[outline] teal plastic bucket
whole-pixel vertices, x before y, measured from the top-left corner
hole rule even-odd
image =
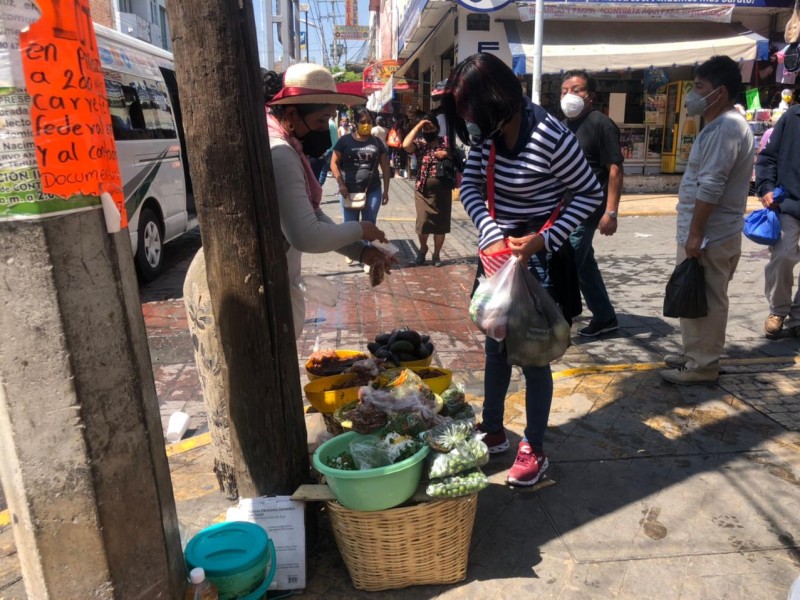
[[[265,595],[274,577],[276,568],[276,556],[273,542],[262,527],[253,523],[233,521],[217,524],[202,530],[188,542],[185,553],[188,570],[198,567],[204,568],[207,577],[217,587],[220,600],[259,600]]]
[[[378,511],[394,507],[404,502],[414,495],[421,479],[424,461],[430,450],[427,444],[413,456],[392,465],[373,469],[351,471],[334,469],[325,464],[326,460],[347,451],[352,440],[368,437],[355,432],[349,432],[330,439],[317,448],[313,456],[313,467],[325,476],[327,484],[340,503],[346,508],[359,511]]]

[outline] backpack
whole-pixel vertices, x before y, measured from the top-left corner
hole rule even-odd
[[[399,133],[394,126],[387,135],[386,144],[388,147],[395,148],[400,148],[402,145],[402,141]]]

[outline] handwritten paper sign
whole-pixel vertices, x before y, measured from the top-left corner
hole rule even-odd
[[[22,59],[30,102],[30,112],[36,160],[40,172],[42,191],[66,199],[76,196],[111,197],[120,213],[120,226],[127,226],[124,199],[104,80],[92,21],[87,0],[40,0],[42,18],[20,35]],[[67,200],[63,210],[72,209]]]

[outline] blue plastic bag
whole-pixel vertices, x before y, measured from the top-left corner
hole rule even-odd
[[[764,208],[753,212],[745,218],[743,232],[746,237],[755,243],[769,246],[773,245],[779,241],[781,236],[780,219],[779,214],[770,209]]]

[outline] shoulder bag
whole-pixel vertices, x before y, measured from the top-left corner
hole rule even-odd
[[[479,257],[483,270],[487,277],[490,277],[512,257],[512,250],[508,247],[497,252],[487,253],[479,249]],[[495,218],[494,169],[496,154],[496,146],[492,144],[486,170],[486,179],[487,201],[488,208],[491,218]],[[560,213],[561,203],[559,204],[539,231],[540,233],[550,227],[555,221]]]

